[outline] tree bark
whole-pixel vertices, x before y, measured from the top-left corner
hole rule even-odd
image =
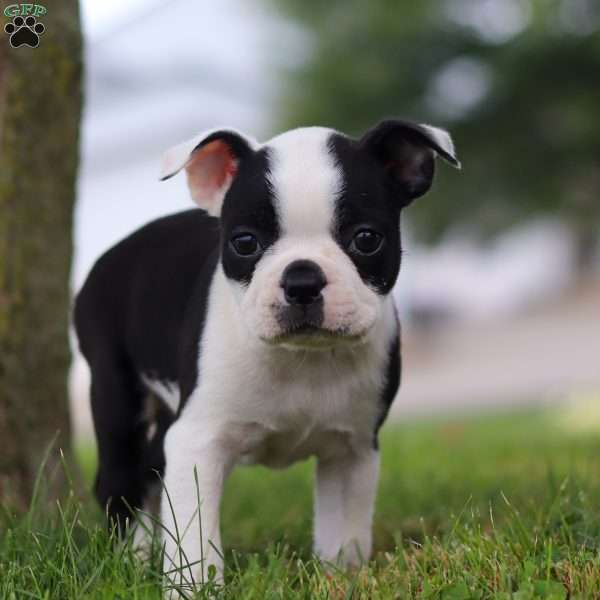
[[[69,441],[67,371],[70,360],[68,329],[70,298],[69,282],[72,247],[72,221],[78,155],[82,76],[82,44],[77,0],[53,0],[44,4],[49,12],[37,19],[46,26],[38,47],[11,47],[3,28],[11,19],[2,15],[0,46],[0,502],[18,507],[26,506],[31,497],[34,482],[46,449],[55,440],[48,462],[49,472],[60,466],[59,448],[67,449]]]

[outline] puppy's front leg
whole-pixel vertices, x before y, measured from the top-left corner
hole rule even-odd
[[[327,562],[339,562],[345,566],[357,565],[370,558],[372,543],[372,522],[379,472],[379,454],[371,447],[360,452],[338,460],[318,461],[317,467],[314,530],[314,552]]]
[[[231,457],[216,437],[203,435],[194,424],[185,422],[184,418],[176,422],[168,432],[165,441],[166,468],[161,513],[165,551],[164,562],[164,572],[168,579],[182,590],[192,590],[196,585],[206,581],[210,564],[217,568],[217,581],[222,579],[222,556],[219,521],[220,503],[224,481],[232,466]]]

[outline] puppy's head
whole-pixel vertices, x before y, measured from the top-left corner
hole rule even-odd
[[[201,135],[167,152],[163,160],[163,180],[185,168],[191,194],[197,205],[221,220],[221,259],[223,271],[231,285],[250,333],[269,343],[300,347],[324,347],[364,338],[382,314],[381,306],[396,281],[400,264],[399,218],[401,209],[428,190],[432,183],[436,155],[459,167],[449,135],[441,129],[394,120],[384,121],[356,141],[334,130],[314,127],[288,131],[262,145],[234,130],[217,130]]]

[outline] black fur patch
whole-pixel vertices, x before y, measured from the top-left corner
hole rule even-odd
[[[390,292],[397,278],[400,266],[401,245],[399,228],[400,214],[400,207],[391,190],[386,184],[386,174],[382,166],[355,141],[340,134],[332,134],[329,143],[330,150],[343,173],[344,186],[336,203],[333,235],[339,245],[354,263],[361,278],[380,294],[386,294]],[[372,229],[384,236],[384,241],[379,251],[371,256],[364,256],[352,251],[351,244],[354,235],[362,228]]]
[[[401,347],[400,336],[398,335],[394,339],[389,352],[389,360],[386,372],[386,382],[381,397],[381,402],[380,413],[376,423],[373,441],[374,448],[378,450],[378,432],[386,419],[392,404],[400,385],[401,373]]]
[[[269,159],[268,150],[262,149],[240,161],[237,174],[225,198],[221,216],[221,225],[222,231],[221,248],[223,269],[227,277],[245,284],[249,284],[256,265],[264,253],[278,238],[280,234],[279,223],[275,207],[273,193],[269,184]],[[240,256],[232,248],[230,243],[232,236],[249,233],[258,239],[263,252],[249,257]]]
[[[198,341],[203,326],[210,283],[217,263],[220,228],[217,220],[197,208],[156,220],[130,235],[103,255],[96,263],[76,299],[74,320],[81,350],[90,366],[92,377],[91,399],[99,453],[99,465],[95,488],[97,498],[103,507],[107,506],[112,520],[121,526],[130,515],[128,506],[139,508],[148,487],[157,481],[155,471],[161,472],[164,467],[162,440],[174,416],[164,413],[157,423],[157,431],[151,442],[147,442],[147,425],[142,417],[147,393],[140,379],[141,372],[154,379],[180,382],[182,394],[191,392],[197,376]]]

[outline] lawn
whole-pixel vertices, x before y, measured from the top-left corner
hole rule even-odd
[[[600,425],[589,405],[576,411],[558,409],[471,418],[452,418],[387,425],[382,436],[382,472],[375,524],[375,558],[369,566],[350,573],[323,570],[310,556],[312,463],[304,463],[286,471],[273,472],[260,468],[237,469],[227,486],[223,509],[223,534],[227,565],[225,586],[206,585],[197,597],[235,599],[291,598],[316,599],[438,598],[446,600],[489,598],[524,600],[532,598],[600,598]],[[81,599],[160,599],[161,593],[159,551],[148,561],[139,561],[128,545],[114,546],[105,531],[101,516],[89,498],[70,497],[53,510],[36,508],[24,519],[0,512],[0,598]],[[93,457],[89,451],[80,453],[87,477],[93,471]]]

